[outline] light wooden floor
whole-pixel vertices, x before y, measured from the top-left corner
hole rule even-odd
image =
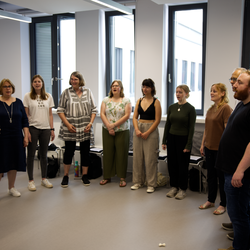
[[[51,180],[55,188],[50,189],[40,186],[40,173],[37,169],[37,164],[35,164],[35,180],[37,187],[37,192],[30,192],[27,188],[28,178],[26,173],[18,173],[16,187],[22,194],[21,198],[12,197],[7,194],[7,177],[5,176],[0,183],[0,250],[52,250],[56,249],[65,250],[71,249],[80,250],[158,250],[162,249],[171,250],[212,250],[220,248],[228,248],[232,242],[226,238],[227,232],[220,227],[222,222],[229,222],[227,214],[216,216],[212,214],[213,209],[201,211],[197,207],[206,201],[207,195],[188,190],[187,197],[183,200],[170,199],[165,196],[168,189],[159,187],[154,194],[146,194],[146,187],[135,191],[130,190],[132,176],[128,174],[128,185],[124,188],[119,187],[119,178],[114,178],[112,182],[104,186],[99,185],[100,178],[92,181],[89,187],[84,187],[81,181],[73,179],[73,168],[70,177],[69,187],[65,189],[60,186],[62,176]],[[165,243],[167,247],[158,247],[159,243]]]

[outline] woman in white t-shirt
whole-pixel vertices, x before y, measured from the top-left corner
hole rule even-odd
[[[43,79],[40,75],[36,75],[32,78],[31,91],[25,94],[23,102],[25,109],[27,115],[29,120],[29,140],[27,162],[27,168],[29,180],[28,189],[31,191],[36,191],[36,188],[33,176],[34,158],[38,140],[39,140],[39,146],[41,169],[41,174],[42,176],[41,185],[51,189],[54,186],[47,180],[47,157],[48,145],[51,138],[52,142],[55,138],[53,122],[52,107],[54,107],[54,102],[52,96],[48,93],[46,93]]]

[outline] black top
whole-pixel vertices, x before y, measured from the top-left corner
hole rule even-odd
[[[138,106],[138,114],[140,115],[140,119],[145,120],[155,120],[155,109],[154,105],[156,98],[154,98],[153,102],[151,104],[146,110],[146,111],[143,110],[141,106],[141,102],[143,98],[141,98]]]
[[[233,175],[236,170],[238,165],[242,158],[246,149],[246,148],[250,141],[250,102],[245,105],[241,102],[235,107],[235,109],[229,118],[228,122],[220,141],[218,152],[217,156],[216,167],[226,173]],[[245,172],[244,177],[250,180],[250,167]]]
[[[1,127],[0,136],[0,157],[1,161],[0,166],[0,173],[4,173],[13,170],[22,171],[26,171],[26,162],[25,149],[23,143],[23,127],[29,127],[28,119],[22,102],[20,99],[16,98],[16,101],[9,106],[4,102],[0,101],[0,129]],[[10,122],[10,117],[12,118],[12,122]]]

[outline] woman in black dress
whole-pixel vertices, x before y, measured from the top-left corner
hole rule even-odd
[[[3,174],[7,172],[9,188],[9,194],[13,196],[18,197],[22,194],[15,189],[15,183],[16,175],[17,171],[26,171],[26,162],[25,149],[28,145],[28,126],[29,128],[28,120],[23,104],[21,100],[11,96],[15,91],[15,87],[12,82],[8,79],[3,79],[0,84],[0,150],[0,157],[1,161],[0,168],[0,179],[2,178]]]

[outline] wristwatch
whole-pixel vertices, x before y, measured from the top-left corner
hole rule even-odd
[[[56,129],[53,128],[49,129],[54,131]]]

